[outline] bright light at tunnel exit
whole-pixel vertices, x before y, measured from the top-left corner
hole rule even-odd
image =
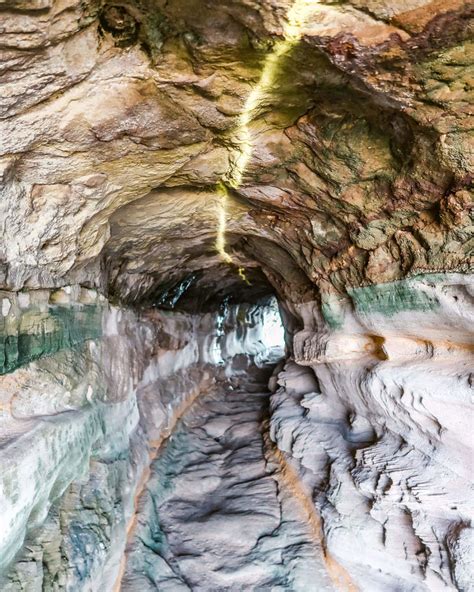
[[[258,82],[248,96],[238,120],[234,140],[237,147],[236,153],[231,156],[229,169],[217,185],[216,189],[219,198],[217,216],[218,220],[215,247],[224,262],[234,264],[233,256],[227,251],[226,242],[229,194],[229,188],[237,189],[242,183],[244,174],[253,152],[253,139],[249,126],[263,102],[264,97],[274,84],[281,58],[288,54],[299,41],[303,35],[304,27],[314,12],[320,0],[296,0],[289,9],[283,29],[283,39],[276,42],[272,53],[267,56]],[[239,267],[238,272],[243,281],[249,284],[243,267]]]
[[[283,356],[285,344],[285,332],[276,298],[273,298],[269,307],[268,308],[263,321],[262,337],[262,341],[265,347],[269,349],[274,348],[280,349]]]

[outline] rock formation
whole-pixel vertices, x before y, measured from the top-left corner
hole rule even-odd
[[[182,590],[411,591],[472,590],[472,354],[473,350],[472,87],[472,5],[462,0],[325,0],[6,0],[0,3],[0,301],[0,590],[7,592]]]

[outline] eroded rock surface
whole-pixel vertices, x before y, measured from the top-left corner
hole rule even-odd
[[[276,391],[272,397],[271,434],[310,489],[323,521],[327,548],[346,568],[359,588],[365,590],[470,590],[472,564],[467,555],[460,561],[453,558],[453,549],[463,545],[472,546],[471,518],[473,509],[471,493],[472,459],[472,416],[466,412],[472,404],[472,311],[469,304],[472,287],[462,275],[420,280],[353,290],[351,300],[329,301],[321,314],[318,307],[304,305],[298,314],[305,319],[305,328],[294,336],[295,359],[288,362],[272,383]]]
[[[233,364],[245,369],[250,360],[266,359],[277,351],[260,340],[263,316],[275,314],[275,309],[243,306],[222,311],[221,315],[190,315],[152,311],[143,315],[109,306],[89,291],[86,305],[73,298],[84,293],[73,286],[61,292],[31,294],[21,299],[30,309],[23,309],[19,324],[25,330],[11,342],[7,335],[6,363],[27,364],[1,378],[1,387],[0,500],[2,509],[0,539],[0,565],[1,589],[10,592],[18,590],[95,590],[112,589],[118,577],[127,539],[127,532],[136,510],[135,503],[146,483],[150,461],[187,406],[211,388],[218,376],[233,372]],[[71,327],[91,314],[89,307],[95,314],[94,336],[88,330],[72,332]],[[8,313],[18,320],[7,325],[18,326],[19,309],[12,305]],[[50,317],[77,321],[61,326],[50,322]],[[241,337],[236,343],[235,330]]]
[[[140,586],[203,589],[276,589],[394,591],[472,590],[472,362],[473,336],[472,103],[472,5],[464,0],[349,0],[340,2],[309,0],[5,0],[0,3],[0,585],[5,592],[117,590]],[[286,333],[286,359],[272,375],[268,426],[260,420],[265,398],[251,391],[225,392],[224,381],[249,383],[252,366],[275,356],[268,344],[269,296],[277,296]],[[205,453],[209,488],[193,489],[193,463]],[[237,487],[232,473],[247,464],[252,477]],[[217,514],[204,517],[214,490],[222,497]],[[222,443],[213,440],[211,425],[225,426]],[[228,534],[240,531],[242,548]],[[195,557],[209,559],[207,572]],[[228,518],[234,503],[240,517]],[[231,545],[215,552],[219,540]]]
[[[82,282],[97,287],[107,284],[114,295],[130,301],[155,299],[182,284],[203,299],[206,285],[221,293],[241,290],[232,267],[221,265],[213,248],[217,223],[218,182],[238,176],[240,182],[231,184],[226,218],[229,246],[237,265],[246,266],[256,288],[264,275],[291,300],[300,298],[315,284],[323,291],[396,280],[413,273],[467,269],[472,244],[470,120],[471,7],[466,2],[348,2],[340,4],[276,0],[265,2],[171,2],[82,3],[6,4],[2,12],[3,100],[1,161],[3,174],[3,284],[11,289]],[[280,46],[285,34],[296,38],[287,46]],[[242,152],[246,165],[236,172]],[[104,258],[108,275],[98,272]],[[298,17],[287,25],[292,9]]]
[[[322,544],[299,500],[292,498],[281,484],[281,468],[264,439],[264,422],[269,393],[257,391],[266,385],[249,384],[251,375],[245,375],[240,385],[218,384],[214,391],[199,399],[185,415],[168,441],[163,451],[151,466],[151,474],[127,551],[122,590],[129,590],[312,590],[316,581],[320,590],[334,590],[325,566]]]

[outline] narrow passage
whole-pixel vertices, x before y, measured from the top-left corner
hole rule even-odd
[[[229,384],[219,384],[215,391],[198,399],[187,412],[153,464],[151,476],[140,504],[137,527],[127,555],[127,562],[121,589],[125,592],[151,590],[174,592],[183,590],[212,591],[281,591],[322,592],[334,590],[326,571],[322,549],[309,524],[300,503],[284,484],[278,459],[266,445],[264,435],[265,413],[269,395],[264,384],[258,384],[249,376],[245,386],[234,390]]]

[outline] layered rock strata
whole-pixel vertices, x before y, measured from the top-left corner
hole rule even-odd
[[[112,589],[120,570],[129,527],[143,486],[148,477],[148,467],[162,440],[170,433],[181,413],[197,397],[205,393],[233,361],[244,369],[251,359],[265,355],[265,345],[260,339],[263,317],[276,314],[274,308],[243,307],[225,310],[219,315],[192,316],[151,311],[142,315],[107,305],[102,298],[90,291],[71,287],[60,291],[21,293],[14,299],[4,294],[5,327],[5,367],[11,372],[1,378],[2,413],[1,417],[0,488],[2,515],[0,550],[2,590],[61,590]],[[230,327],[240,334],[244,348],[240,348]],[[246,353],[246,341],[253,344],[252,353]]]
[[[240,181],[229,187],[225,216],[227,252],[236,266],[243,266],[256,291],[265,278],[291,301],[306,298],[307,291],[335,286],[336,290],[402,279],[409,274],[468,270],[472,246],[472,154],[470,143],[472,89],[469,76],[472,10],[467,2],[365,2],[361,0],[335,4],[304,0],[198,2],[185,0],[109,3],[71,1],[68,5],[28,0],[4,3],[1,14],[2,46],[0,145],[2,244],[0,255],[2,285],[10,289],[51,287],[72,283],[108,288],[113,297],[132,302],[179,298],[186,292],[202,300],[250,291],[213,248],[220,218],[218,184],[237,173]]]
[[[330,299],[321,307],[309,304],[292,309],[305,325],[294,337],[294,356],[271,381],[275,392],[271,399],[271,436],[301,476],[321,516],[327,548],[348,571],[358,588],[365,591],[394,590],[470,590],[472,585],[472,497],[471,486],[473,450],[472,429],[472,370],[473,338],[472,284],[463,275],[446,275],[352,290],[348,298]]]
[[[320,520],[324,559],[339,570],[338,586],[365,590],[470,590],[471,506],[467,472],[471,462],[472,270],[472,5],[463,0],[350,0],[344,1],[290,0],[6,0],[0,3],[0,373],[0,522],[0,566],[4,590],[83,590],[115,587],[118,573],[131,575],[124,558],[129,522],[148,479],[160,481],[149,467],[176,421],[195,397],[211,388],[215,378],[243,376],[251,360],[261,362],[269,352],[259,341],[266,313],[254,304],[275,293],[283,311],[289,358],[272,379],[270,434],[279,462],[293,477],[294,497],[304,499],[309,520]]]

